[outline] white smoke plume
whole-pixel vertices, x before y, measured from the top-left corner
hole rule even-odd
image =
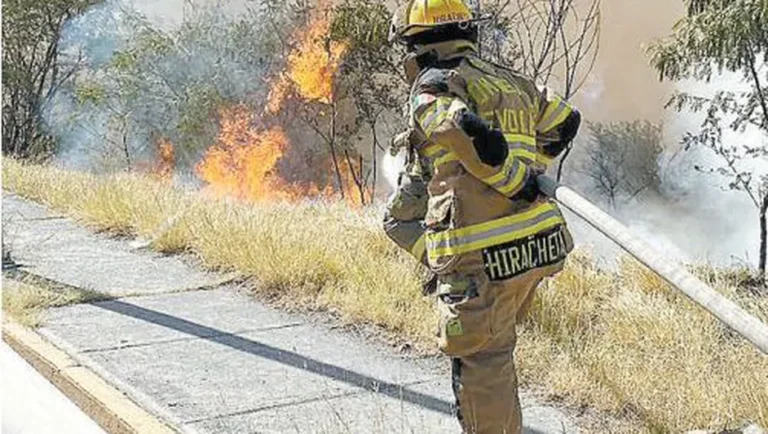
[[[758,257],[759,223],[757,209],[745,193],[728,189],[728,180],[718,174],[716,169],[724,167],[724,160],[709,149],[694,147],[687,151],[680,148],[679,144],[685,132],[696,132],[700,127],[703,116],[695,113],[667,111],[664,117],[665,128],[664,143],[666,150],[658,162],[662,174],[661,195],[645,194],[612,210],[605,202],[601,205],[638,234],[672,259],[687,262],[707,262],[722,265],[741,265],[756,266]],[[682,82],[677,84],[678,90],[702,96],[711,96],[717,90],[743,91],[747,88],[738,75],[725,74],[713,79],[710,83]],[[605,258],[614,258],[619,251],[616,247],[605,242],[602,236],[573,216],[569,218],[578,242],[593,245],[598,254]],[[724,131],[723,142],[727,144],[747,144],[751,146],[768,146],[768,138],[758,129],[748,129],[743,132]],[[755,158],[739,162],[742,168],[753,172],[756,176],[768,174],[768,160]],[[594,198],[589,189],[589,183],[579,181],[578,176],[568,176],[575,188]],[[696,166],[715,169],[713,173],[697,170]],[[722,124],[727,128],[727,120]]]
[[[83,66],[70,82],[59,90],[44,109],[45,119],[49,130],[59,141],[58,161],[66,166],[81,169],[109,169],[103,160],[111,153],[119,155],[120,142],[127,141],[131,156],[137,161],[154,159],[154,142],[161,136],[176,142],[173,125],[177,125],[184,114],[182,106],[203,92],[213,92],[223,100],[241,100],[245,98],[264,98],[266,90],[263,77],[269,66],[264,47],[260,47],[258,39],[266,39],[270,36],[259,29],[265,25],[254,10],[248,10],[245,1],[218,2],[202,0],[153,1],[149,0],[108,0],[91,8],[65,25],[61,42],[62,52],[70,59],[77,59]],[[118,93],[115,82],[106,79],[104,70],[115,58],[116,54],[130,48],[137,49],[136,42],[153,32],[160,38],[174,38],[183,23],[191,22],[198,27],[188,30],[184,40],[175,39],[175,50],[143,60],[152,64],[143,68],[150,80],[167,83],[166,87],[155,85],[138,86],[135,90],[139,96],[130,106],[113,98],[103,105],[83,101],[77,89],[85,83],[98,82],[103,85],[107,95]],[[253,33],[258,41],[234,48],[228,38],[233,34],[232,27],[235,20],[250,21]],[[119,130],[120,121],[133,122],[132,127]],[[200,156],[191,151],[186,163],[194,162]]]

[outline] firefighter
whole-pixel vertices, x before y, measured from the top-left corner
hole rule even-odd
[[[574,139],[580,123],[580,114],[567,102],[521,75],[483,60],[477,56],[478,27],[470,8],[463,0],[410,0],[394,15],[390,39],[405,45],[404,69],[412,85],[410,97],[409,130],[396,138],[395,147],[407,149],[407,166],[385,215],[385,231],[395,242],[421,260],[437,275],[436,293],[439,315],[438,344],[441,351],[451,357],[453,387],[458,418],[465,433],[521,433],[522,423],[513,358],[517,320],[523,316],[540,281],[560,271],[574,243],[557,206],[538,192],[535,179]]]

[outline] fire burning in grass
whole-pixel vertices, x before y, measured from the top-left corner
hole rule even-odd
[[[156,164],[153,172],[155,176],[164,181],[170,181],[173,175],[175,154],[173,145],[169,139],[162,137],[157,143],[157,147]]]
[[[243,200],[254,201],[273,199],[296,199],[292,186],[284,182],[277,173],[276,165],[290,144],[282,128],[276,127],[265,131],[252,126],[254,116],[247,107],[239,105],[229,109],[221,109],[220,114],[221,118],[219,135],[216,144],[207,151],[205,159],[197,165],[196,170],[199,177],[208,183],[207,191],[219,197],[228,196]]]

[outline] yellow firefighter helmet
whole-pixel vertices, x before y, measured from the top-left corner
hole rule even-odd
[[[397,10],[393,18],[389,38],[391,42],[404,40],[446,25],[466,23],[468,26],[473,20],[473,15],[470,6],[463,0],[409,0]]]

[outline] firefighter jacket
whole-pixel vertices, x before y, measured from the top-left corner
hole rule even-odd
[[[423,257],[433,271],[439,274],[485,272],[491,280],[506,280],[537,268],[559,271],[566,256],[573,248],[572,239],[557,205],[544,197],[530,192],[537,174],[543,173],[552,158],[564,148],[563,143],[573,139],[575,110],[564,100],[536,87],[532,81],[511,71],[482,60],[475,54],[474,46],[465,40],[436,44],[430,49],[435,62],[421,69],[413,84],[410,97],[410,134],[408,139],[420,169],[416,177],[410,169],[401,180],[401,188],[406,194],[397,191],[393,197],[400,199],[389,203],[390,224],[387,233],[394,239],[392,228],[403,229],[395,241],[418,257],[423,250]],[[503,137],[507,147],[502,160],[493,161],[500,154],[480,145],[463,120],[469,114],[479,117]],[[426,195],[414,185],[413,179],[426,185]],[[564,126],[569,124],[572,131],[563,134]],[[413,213],[403,213],[403,204]],[[426,207],[417,204],[426,200]]]

